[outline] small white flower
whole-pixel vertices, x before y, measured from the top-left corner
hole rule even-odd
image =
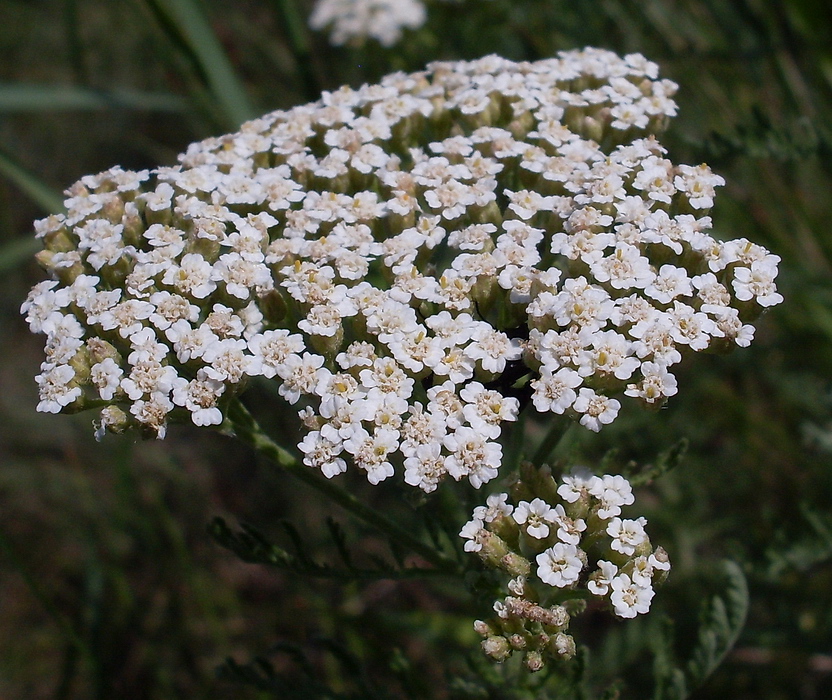
[[[447,472],[445,466],[445,458],[442,452],[440,443],[419,444],[414,450],[409,450],[410,454],[405,458],[404,463],[405,472],[404,477],[405,482],[413,486],[417,486],[427,493],[434,491]],[[479,551],[467,549],[470,542],[466,544],[466,551]]]
[[[644,528],[647,519],[641,517],[636,520],[625,520],[615,517],[607,524],[606,533],[612,538],[611,547],[612,550],[629,556],[634,554],[637,548],[648,541]]]
[[[532,380],[531,386],[534,390],[532,400],[536,409],[541,412],[550,411],[557,414],[562,414],[575,403],[578,396],[574,389],[581,385],[583,380],[577,372],[568,368],[560,368],[553,372],[544,365],[540,379]]]
[[[476,488],[496,477],[502,456],[502,447],[497,443],[489,441],[470,427],[462,426],[444,438],[443,445],[451,454],[445,459],[445,466],[449,474],[456,480],[467,477],[472,485]]]
[[[175,379],[172,397],[173,403],[190,411],[193,423],[198,426],[219,425],[223,421],[223,416],[217,405],[218,400],[225,390],[225,384],[207,375],[204,370],[200,370],[196,378],[189,381],[183,378]]]
[[[783,296],[776,292],[774,281],[777,273],[776,264],[771,264],[766,260],[755,260],[751,264],[750,268],[738,266],[734,271],[733,288],[737,297],[741,301],[747,301],[753,299],[763,307],[767,307],[782,303]]]
[[[569,503],[573,503],[577,501],[581,498],[595,492],[603,482],[601,478],[594,475],[584,467],[573,467],[570,474],[562,476],[563,483],[559,486],[557,491],[559,496]]]
[[[460,537],[467,540],[464,545],[464,551],[469,552],[479,552],[482,548],[482,544],[479,540],[481,534],[484,530],[482,520],[474,519],[464,525],[459,534]]]
[[[580,419],[580,424],[597,433],[603,425],[611,423],[617,415],[620,405],[618,401],[597,393],[590,388],[582,388],[572,407],[578,414],[583,414]]]
[[[560,542],[536,556],[536,561],[538,565],[537,576],[546,584],[561,588],[569,586],[577,582],[584,564],[578,556],[578,547]]]
[[[212,277],[212,266],[202,256],[195,253],[187,253],[181,260],[178,266],[168,267],[162,278],[162,282],[173,287],[182,294],[197,299],[203,299],[216,289],[216,283]]]
[[[604,596],[610,591],[610,586],[618,571],[616,565],[609,561],[599,560],[598,565],[599,569],[591,575],[587,583],[587,588],[593,595]]]
[[[497,519],[511,516],[515,508],[508,502],[508,493],[495,493],[488,496],[486,500],[486,508],[482,515],[483,522],[490,523]]]
[[[327,439],[319,431],[313,431],[308,433],[297,447],[304,453],[304,464],[320,469],[328,479],[346,471],[347,467],[345,460],[337,455],[342,452],[343,448],[340,442],[333,442]]]
[[[166,433],[167,425],[167,415],[173,410],[174,406],[165,393],[155,392],[146,399],[135,400],[130,409],[130,412],[138,422],[156,434],[157,439],[163,439]]]
[[[510,338],[504,333],[489,328],[479,327],[472,335],[472,342],[466,346],[464,352],[466,356],[478,362],[485,371],[499,374],[505,370],[506,362],[518,360],[522,354],[522,350],[519,340]]]
[[[120,382],[123,375],[123,370],[113,359],[108,357],[91,367],[91,380],[98,390],[100,398],[106,401],[112,400],[119,387]]]
[[[652,587],[641,587],[634,583],[627,574],[621,574],[613,579],[610,585],[612,590],[610,598],[613,605],[615,614],[623,618],[633,618],[638,614],[648,613],[654,593]]]
[[[512,517],[518,524],[526,526],[525,530],[529,536],[538,539],[545,539],[549,534],[549,525],[557,522],[558,516],[554,508],[538,497],[531,502],[521,501],[513,512]]]
[[[39,386],[39,402],[37,406],[37,411],[51,413],[58,413],[65,407],[81,396],[83,390],[74,382],[75,372],[69,365],[58,365],[53,367],[44,368],[43,372],[35,378]]]

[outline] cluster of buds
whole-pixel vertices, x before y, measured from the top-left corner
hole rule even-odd
[[[539,469],[525,462],[508,493],[493,493],[460,531],[467,551],[477,553],[486,566],[504,573],[508,595],[494,602],[494,618],[474,623],[476,631],[484,637],[482,649],[494,661],[503,661],[514,652],[521,652],[530,671],[540,670],[547,658],[571,658],[575,653],[575,642],[567,632],[571,617],[585,610],[588,605],[604,605],[620,618],[631,618],[649,611],[655,587],[665,580],[670,568],[668,554],[660,547],[653,548],[645,531],[646,519],[621,519],[621,509],[634,503],[632,488],[624,476],[596,476],[580,467],[556,480],[547,466]]]
[[[542,413],[565,414],[593,431],[614,420],[624,396],[655,407],[678,390],[671,369],[686,353],[748,345],[754,329],[747,323],[781,298],[774,286],[778,258],[748,241],[719,242],[708,234],[714,187],[723,181],[705,166],[673,165],[655,136],[675,112],[674,83],[659,79],[657,66],[642,57],[586,48],[534,63],[516,63],[492,55],[473,62],[432,63],[425,72],[389,75],[378,84],[324,94],[320,101],[246,123],[235,133],[191,145],[176,166],[134,173],[117,167],[83,179],[68,190],[67,213],[35,223],[45,249],[37,257],[53,278],[34,287],[22,309],[33,331],[47,336],[38,410],[52,412],[100,408],[98,434],[133,427],[161,439],[170,421],[187,420],[204,427],[222,423],[227,402],[255,376],[277,383],[280,396],[296,408],[308,431],[299,446],[306,464],[331,477],[355,464],[375,484],[402,469],[406,482],[429,492],[446,476],[479,486],[496,476],[502,460],[501,431],[527,404]]]

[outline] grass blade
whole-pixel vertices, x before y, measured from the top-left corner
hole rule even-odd
[[[63,197],[49,186],[19,163],[15,158],[4,149],[0,147],[0,175],[8,179],[26,195],[48,213],[59,213],[64,211]]]
[[[42,247],[41,242],[33,236],[30,237],[18,238],[0,246],[0,274],[4,274],[9,271],[17,267],[26,260],[32,257]]]
[[[299,74],[303,82],[306,96],[310,101],[314,101],[320,96],[321,88],[312,68],[310,41],[308,37],[306,23],[294,0],[272,0],[286,34],[296,62]]]
[[[0,176],[6,178],[47,213],[56,213],[64,211],[62,196],[17,162],[15,158],[0,147]],[[41,244],[35,236],[13,239],[0,246],[0,275],[15,268],[32,256],[40,249]]]
[[[245,89],[197,0],[144,0],[173,41],[193,59],[207,86],[222,109],[231,127],[235,127],[256,116]]]
[[[187,100],[174,94],[160,93],[152,93],[129,90],[120,90],[102,91],[68,85],[46,85],[18,83],[16,84],[0,84],[0,112],[54,111],[65,110],[134,109],[138,110],[172,112],[184,111],[187,106]]]

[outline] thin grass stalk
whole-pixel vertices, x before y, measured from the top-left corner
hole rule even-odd
[[[321,92],[321,86],[312,67],[310,44],[305,22],[294,0],[272,0],[282,24],[297,65],[298,72],[304,86],[304,93],[307,99],[311,101],[317,100]]]
[[[64,211],[63,200],[62,196],[39,178],[23,166],[8,152],[0,146],[0,175],[8,179],[28,197],[47,213],[59,213]]]
[[[28,570],[3,532],[0,529],[0,548],[11,562],[13,567],[22,578],[28,589],[49,617],[58,628],[65,639],[71,646],[77,650],[86,661],[93,675],[97,675],[99,670],[98,661],[88,642],[81,637],[71,624],[57,608],[52,600],[43,590],[40,585]]]
[[[257,116],[245,89],[223,47],[213,30],[199,3],[195,0],[144,0],[174,43],[178,43],[178,48],[191,57],[217,103],[222,109],[229,126],[235,128],[244,122]]]

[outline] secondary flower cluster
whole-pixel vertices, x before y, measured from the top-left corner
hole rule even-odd
[[[422,26],[426,20],[426,8],[420,0],[318,0],[309,21],[311,28],[318,30],[330,28],[330,40],[334,46],[367,39],[374,39],[384,46],[389,47],[398,42],[402,35],[403,28],[416,29]]]
[[[540,670],[547,655],[556,658],[569,658],[575,654],[575,641],[566,633],[571,617],[583,611],[587,600],[600,599],[619,617],[630,618],[649,612],[655,585],[664,581],[671,566],[663,548],[653,548],[645,531],[646,518],[621,519],[621,508],[635,503],[630,483],[622,476],[594,476],[587,469],[577,468],[557,482],[547,467],[537,469],[527,463],[521,467],[521,477],[510,487],[510,493],[493,493],[460,531],[467,552],[476,552],[487,565],[506,573],[508,596],[494,603],[495,618],[475,623],[475,629],[485,638],[482,645],[487,656],[501,662],[515,651],[521,651],[530,670]]]
[[[317,0],[309,20],[310,28],[317,30],[329,29],[329,40],[334,45],[355,44],[360,45],[368,39],[376,40],[385,47],[390,47],[399,42],[405,29],[417,29],[423,26],[427,19],[427,8],[422,0]],[[460,0],[442,0],[446,2],[455,2]]]
[[[276,381],[281,396],[298,408],[308,433],[300,444],[305,463],[332,477],[354,463],[376,484],[403,467],[406,482],[431,492],[446,475],[480,485],[495,477],[501,462],[500,427],[529,403],[541,412],[568,415],[594,431],[615,418],[622,394],[655,406],[677,391],[671,368],[688,352],[748,345],[753,329],[746,323],[781,298],[774,287],[777,258],[749,241],[718,242],[708,234],[714,187],[723,181],[705,166],[673,165],[654,136],[675,112],[674,83],[657,78],[657,66],[642,57],[586,48],[534,63],[514,63],[492,55],[474,62],[435,63],[422,73],[389,75],[378,84],[324,94],[320,101],[246,123],[237,133],[192,144],[176,166],[134,173],[117,168],[84,178],[68,191],[67,213],[35,223],[45,248],[37,257],[53,278],[34,287],[22,309],[32,329],[47,336],[38,410],[52,412],[102,408],[98,433],[133,426],[161,438],[169,421],[187,419],[204,426],[222,423],[225,402],[256,376]]]

